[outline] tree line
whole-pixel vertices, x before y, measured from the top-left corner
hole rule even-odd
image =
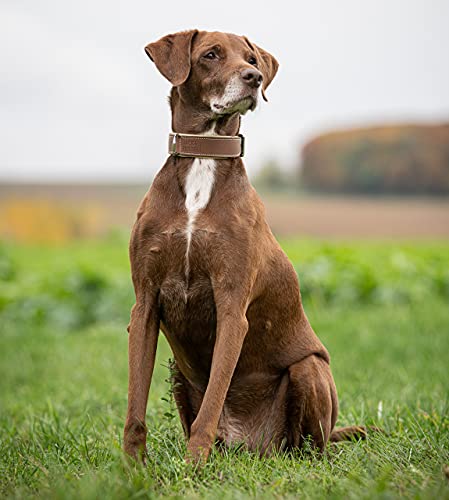
[[[449,193],[449,123],[437,125],[402,125],[373,127],[333,132],[319,136],[305,145],[302,151],[299,168],[299,181],[302,187],[309,191],[337,193],[386,194],[419,194],[440,195]]]

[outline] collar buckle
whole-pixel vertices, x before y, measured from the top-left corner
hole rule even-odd
[[[241,148],[240,157],[243,157],[245,152],[245,138],[242,134],[238,134],[238,137],[240,137],[240,144]]]
[[[173,139],[170,144],[170,147],[169,154],[174,156],[178,156],[177,147],[178,140],[179,138],[179,134],[177,133],[171,133],[173,134],[169,134],[173,137]]]

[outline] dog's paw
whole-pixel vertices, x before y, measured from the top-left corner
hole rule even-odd
[[[125,426],[124,433],[123,449],[127,456],[136,461],[145,464],[146,453],[146,438],[147,430],[145,424],[138,422],[127,423]]]
[[[147,451],[145,445],[130,445],[129,443],[125,443],[123,449],[126,455],[129,460],[144,465],[146,464]]]
[[[209,456],[211,447],[208,444],[199,442],[191,439],[188,444],[186,453],[185,457],[185,461],[189,464],[199,467],[203,466],[206,462]]]

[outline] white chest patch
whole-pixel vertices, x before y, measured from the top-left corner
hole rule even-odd
[[[199,211],[205,208],[209,202],[215,178],[215,172],[216,162],[212,159],[200,159],[196,158],[193,162],[191,166],[185,182],[185,190],[186,196],[185,201],[185,205],[188,217],[187,224],[185,232],[187,241],[186,256],[186,263],[185,267],[186,279],[188,281],[190,269],[189,260],[189,254],[192,236],[195,229],[195,219]]]

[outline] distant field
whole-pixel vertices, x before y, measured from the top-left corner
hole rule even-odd
[[[267,218],[274,232],[279,236],[308,236],[338,238],[436,239],[449,237],[449,198],[377,198],[288,196],[262,195],[267,211]],[[22,241],[65,241],[73,238],[106,234],[113,228],[118,226],[129,228],[133,223],[137,207],[148,187],[140,185],[132,186],[102,186],[96,185],[76,186],[36,186],[0,185],[0,237],[13,237]]]
[[[330,447],[322,458],[312,453],[275,456],[266,460],[241,450],[231,450],[221,455],[216,449],[203,472],[195,472],[184,463],[185,442],[167,385],[169,348],[161,336],[148,410],[148,442],[149,458],[147,467],[126,467],[121,451],[122,430],[126,409],[127,365],[127,323],[133,296],[129,274],[126,239],[116,233],[101,241],[79,241],[64,245],[34,245],[0,244],[0,498],[105,499],[144,498],[304,498],[311,499],[408,498],[449,499],[449,484],[444,472],[449,463],[449,401],[448,378],[449,326],[449,242],[325,242],[316,239],[283,241],[283,246],[298,272],[306,311],[312,324],[330,352],[341,405],[338,425],[365,423],[382,427],[386,433],[372,435],[366,442],[348,443]]]
[[[292,236],[297,234],[320,237],[388,239],[421,238],[449,238],[449,199],[389,198],[322,197],[286,198],[265,197],[265,201],[269,223],[276,234]]]

